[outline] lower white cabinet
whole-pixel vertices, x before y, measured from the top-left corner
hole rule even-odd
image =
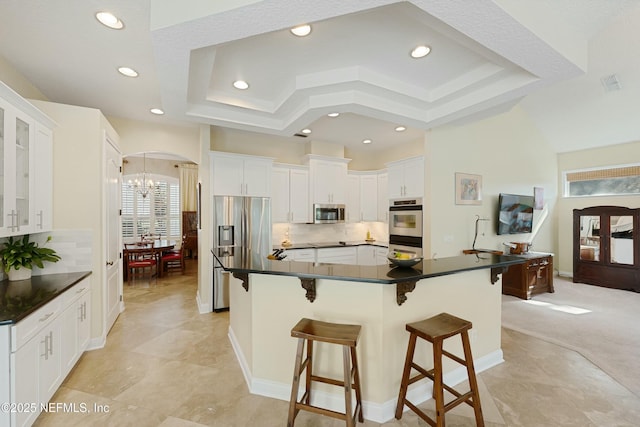
[[[318,263],[350,264],[356,265],[358,263],[357,254],[357,247],[352,246],[352,247],[321,248],[317,249],[316,257]]]
[[[290,249],[286,250],[285,254],[287,255],[287,260],[292,261],[311,262],[315,262],[316,256],[316,248],[309,248],[307,249]]]
[[[8,347],[0,351],[9,351],[9,366],[1,366],[3,371],[8,368],[7,376],[9,383],[2,386],[9,389],[10,403],[20,410],[12,411],[6,420],[0,414],[0,425],[8,425],[12,427],[31,426],[40,413],[42,405],[47,404],[87,347],[89,341],[90,299],[88,277],[25,318],[12,325],[3,326],[3,332],[0,336],[8,335]]]
[[[389,248],[370,245],[358,245],[357,260],[357,265],[382,265],[388,263],[387,254]]]

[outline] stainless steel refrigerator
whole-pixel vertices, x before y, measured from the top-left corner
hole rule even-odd
[[[213,251],[226,262],[232,263],[234,254],[244,252],[258,258],[266,257],[271,251],[272,247],[271,238],[271,218],[270,199],[259,197],[215,196],[213,208]],[[213,310],[217,312],[229,309],[229,273],[224,270],[214,256],[213,293]]]

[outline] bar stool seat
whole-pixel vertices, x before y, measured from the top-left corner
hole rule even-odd
[[[291,331],[291,337],[298,338],[298,342],[287,426],[293,427],[298,411],[303,410],[345,420],[348,427],[354,427],[356,418],[363,423],[360,381],[357,361],[356,348],[362,326],[331,323],[302,318]],[[343,355],[344,377],[342,381],[313,374],[313,341],[335,344],[343,346]],[[311,405],[311,385],[312,381],[343,387],[345,395],[345,414]],[[298,400],[300,376],[306,369],[305,386],[305,391],[302,397]],[[356,401],[355,409],[352,414],[352,390],[355,391]],[[305,342],[307,348],[305,361],[303,359]]]
[[[432,427],[445,427],[445,413],[463,402],[473,407],[477,426],[482,427],[484,423],[468,333],[468,330],[472,328],[472,323],[447,313],[442,313],[433,317],[406,325],[406,329],[410,334],[409,341],[404,368],[395,415],[395,419],[401,419],[405,404]],[[406,398],[408,386],[424,378],[430,379],[433,383],[433,396],[435,400],[436,412],[436,420],[433,420]],[[470,390],[463,394],[443,383],[442,356],[446,356],[466,367],[470,386]],[[413,362],[416,341],[419,337],[433,344],[434,369],[427,370]],[[443,341],[458,334],[461,336],[464,355],[463,359],[443,349]],[[454,395],[455,399],[445,404],[444,399],[444,389]],[[414,377],[410,377],[412,368],[419,372]]]

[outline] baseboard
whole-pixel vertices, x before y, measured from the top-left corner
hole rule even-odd
[[[204,303],[201,299],[199,291],[196,294],[196,301],[198,309],[200,314],[210,313],[212,310],[211,305],[208,303]]]
[[[234,334],[233,330],[229,328],[228,336],[241,368],[250,393],[280,400],[289,401],[291,393],[291,384],[257,378],[253,378],[249,367]],[[384,423],[394,418],[397,400],[394,398],[382,403],[363,401],[363,415],[365,419],[379,423]],[[329,393],[318,390],[313,393],[312,404],[335,411],[344,412],[344,396],[339,393]],[[410,387],[407,393],[407,398],[417,405],[431,399],[432,393],[432,383],[428,381],[420,381],[417,385]],[[504,362],[502,349],[499,349],[489,354],[474,360],[474,366],[476,374]],[[462,366],[444,375],[443,381],[452,387],[467,380],[466,368]]]
[[[570,272],[562,271],[558,270],[558,276],[562,277],[571,278],[573,277],[573,273],[572,271]]]
[[[106,345],[106,335],[103,335],[98,337],[92,338],[89,341],[86,351],[101,349]]]

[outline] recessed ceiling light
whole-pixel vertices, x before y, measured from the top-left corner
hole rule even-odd
[[[297,26],[289,30],[295,35],[301,37],[307,36],[311,31],[311,26],[307,24],[303,25]]]
[[[236,89],[243,90],[244,90],[248,89],[249,85],[246,81],[240,80],[238,80],[234,82],[233,85]]]
[[[329,117],[333,118],[338,117],[340,113],[336,112],[331,112],[333,113],[329,113],[328,116]]]
[[[429,54],[431,50],[432,49],[428,46],[424,45],[421,45],[416,47],[410,52],[411,57],[416,58],[421,58]]]
[[[125,26],[122,21],[114,15],[108,12],[98,12],[95,16],[98,21],[104,25],[110,28],[115,29],[121,29]]]
[[[397,126],[394,131],[401,132],[406,130],[406,127],[402,126]]]
[[[372,140],[370,139],[366,139],[361,142],[364,144],[371,144],[372,142]]]
[[[119,67],[118,70],[120,73],[128,77],[136,77],[138,76],[138,72],[128,67]]]
[[[310,134],[312,132],[311,129],[306,128],[301,131],[304,134]]]
[[[150,109],[150,111],[152,114],[159,115],[163,115],[164,113],[165,112],[161,109],[157,108],[154,108]]]

